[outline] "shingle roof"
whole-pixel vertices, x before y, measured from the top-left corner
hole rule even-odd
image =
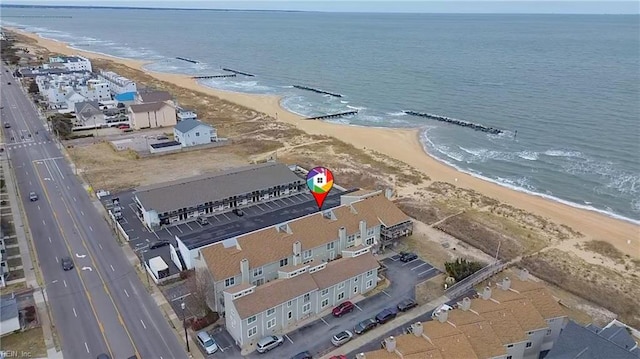
[[[17,302],[16,298],[10,295],[0,297],[0,320],[4,321],[9,320],[18,316],[18,311]]]
[[[201,125],[209,128],[213,127],[200,121],[196,119],[186,119],[188,120],[183,120],[177,123],[174,127],[174,129],[182,133],[184,133],[188,132],[197,127]]]
[[[479,359],[479,356],[475,352],[471,344],[463,332],[448,337],[444,337],[432,340],[433,344],[439,349],[443,359]]]
[[[336,284],[344,281],[357,275],[368,272],[370,270],[377,269],[379,265],[378,261],[370,254],[365,253],[354,258],[347,257],[337,260],[329,262],[325,268],[311,274],[319,289],[323,289],[328,288]]]
[[[169,106],[163,102],[154,102],[152,103],[134,104],[130,105],[130,111],[134,113],[138,113],[153,112],[160,110],[163,106]]]
[[[599,333],[599,335],[611,341],[621,347],[628,349],[632,348],[637,344],[631,335],[624,326],[613,325],[607,328],[606,328]]]
[[[198,176],[138,188],[134,193],[146,210],[154,210],[160,213],[196,206],[200,204],[222,200],[233,196],[296,182],[304,181],[291,171],[286,165],[279,163],[266,163],[206,174]],[[144,105],[131,105],[135,106],[146,106]]]
[[[77,115],[81,113],[86,110],[89,110],[95,113],[101,113],[101,112],[99,108],[99,101],[93,100],[91,101],[87,101],[79,102],[75,103],[74,108],[75,111]]]
[[[583,327],[572,321],[569,321],[566,326],[561,332],[550,352],[546,355],[545,359],[572,359],[576,358],[585,359],[599,359],[603,358],[612,359],[638,359],[637,355],[620,347],[614,343],[588,329]]]
[[[147,103],[160,102],[169,101],[173,99],[172,95],[169,92],[165,91],[152,91],[148,92],[143,92],[139,93],[139,95],[143,103]]]
[[[397,215],[396,211],[401,211],[391,202],[383,196],[376,196],[367,198],[353,204],[340,206],[332,210],[336,219],[327,219],[321,212],[296,219],[287,223],[292,233],[278,231],[275,226],[267,228],[237,237],[238,246],[226,247],[220,243],[204,248],[201,251],[211,273],[215,280],[222,280],[239,274],[239,263],[244,258],[248,259],[249,265],[253,268],[277,261],[292,254],[293,242],[300,241],[302,250],[312,249],[339,239],[339,228],[344,227],[348,236],[359,232],[359,224],[361,220],[367,220],[367,226],[371,227],[385,221],[389,224],[393,221],[407,219],[405,214],[403,219]],[[387,208],[390,212],[384,212],[379,208]],[[352,206],[360,209],[356,212],[352,210]],[[383,205],[386,200],[391,206]]]

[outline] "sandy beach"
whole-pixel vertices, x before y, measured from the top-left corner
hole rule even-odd
[[[463,188],[471,189],[510,205],[550,219],[560,224],[566,225],[584,234],[583,240],[603,240],[612,244],[625,254],[640,259],[640,226],[595,212],[570,206],[544,198],[513,190],[463,173],[438,161],[426,154],[419,140],[419,131],[415,129],[387,129],[341,125],[318,121],[308,121],[282,108],[278,97],[226,92],[199,85],[195,80],[185,75],[150,72],[144,69],[145,62],[108,56],[70,48],[67,44],[47,39],[16,29],[10,29],[38,41],[39,45],[55,52],[68,55],[79,54],[92,59],[106,59],[145,72],[158,80],[170,82],[185,88],[206,93],[271,116],[278,120],[291,124],[308,133],[335,137],[358,148],[373,150],[406,163],[427,174],[432,180],[451,183]]]

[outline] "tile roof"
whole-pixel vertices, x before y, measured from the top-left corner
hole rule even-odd
[[[459,326],[459,329],[465,334],[475,353],[481,358],[491,358],[507,354],[506,350],[502,343],[494,331],[491,325],[486,321],[481,321],[476,323]]]
[[[298,182],[302,184],[303,180],[290,170],[284,163],[264,163],[221,171],[138,188],[135,194],[146,210],[155,210],[159,213],[167,212],[183,208],[193,207],[206,202],[214,202],[234,196],[259,190],[267,189],[275,186]],[[145,105],[131,105],[131,107],[138,106],[147,106]]]
[[[140,99],[141,99],[143,103],[146,103],[161,102],[174,100],[172,96],[169,92],[165,91],[151,91],[149,92],[143,92],[139,93]]]
[[[169,106],[163,102],[154,102],[152,103],[134,104],[130,105],[130,111],[134,113],[154,112],[159,110],[165,106]]]
[[[328,263],[324,269],[311,273],[306,272],[292,278],[282,279],[278,279],[263,285],[256,287],[254,293],[241,297],[235,300],[235,305],[241,318],[245,318],[256,314],[295,298],[310,291],[314,290],[327,288],[340,282],[378,267],[378,263],[371,253],[366,253],[354,258],[343,258]]]
[[[384,220],[390,223],[398,218],[394,211],[400,211],[394,204],[383,196],[373,196],[357,202],[332,209],[336,219],[327,219],[321,212],[296,219],[288,223],[291,233],[278,231],[275,226],[260,230],[237,237],[238,247],[226,248],[220,243],[200,249],[214,279],[218,281],[240,274],[238,263],[244,258],[248,259],[251,268],[256,268],[292,255],[294,242],[300,241],[303,251],[321,246],[339,239],[339,228],[344,227],[349,236],[359,231],[359,222],[366,219],[368,228],[373,224],[377,225]],[[389,202],[394,207],[389,211],[390,215],[376,207],[385,201]],[[356,213],[351,207],[359,209]],[[385,204],[384,208],[389,208]]]
[[[312,291],[318,289],[316,284],[309,273],[304,273],[295,277],[286,279],[278,279],[257,287],[254,293],[238,298],[233,302],[241,319],[244,319],[267,310],[287,301],[296,298]]]

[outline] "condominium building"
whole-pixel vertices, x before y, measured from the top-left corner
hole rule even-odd
[[[87,71],[92,72],[92,67],[91,62],[88,58],[78,55],[73,56],[55,56],[49,58],[49,64],[60,64],[70,71]]]
[[[37,76],[35,81],[38,87],[40,93],[47,101],[51,109],[69,109],[71,112],[75,107],[76,103],[87,101],[106,101],[111,100],[111,95],[108,83],[99,79],[95,79],[91,73],[84,72],[55,75]]]
[[[98,77],[104,81],[108,82],[110,85],[110,90],[113,96],[129,93],[137,93],[137,86],[135,82],[114,72],[108,71],[100,70]]]

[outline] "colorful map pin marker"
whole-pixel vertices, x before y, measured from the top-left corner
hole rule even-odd
[[[308,188],[310,189],[311,193],[315,199],[319,209],[320,210],[326,197],[333,186],[333,176],[332,172],[328,169],[323,167],[315,167],[308,172],[306,179]]]

